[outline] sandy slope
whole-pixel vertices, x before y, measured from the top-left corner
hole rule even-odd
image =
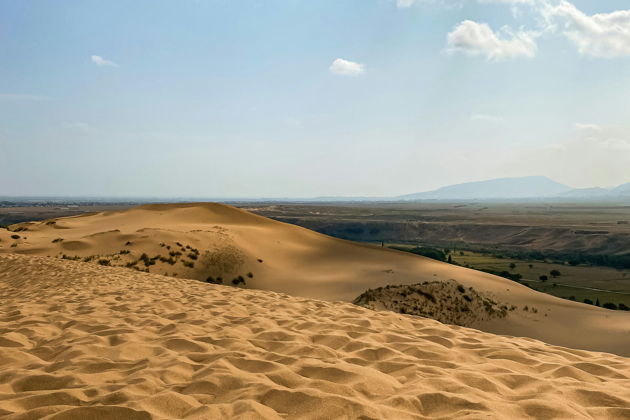
[[[149,205],[121,212],[107,212],[11,226],[11,230],[28,229],[18,232],[0,231],[0,252],[5,252],[85,258],[104,259],[110,264],[123,266],[135,262],[135,267],[155,273],[204,280],[209,276],[220,277],[228,284],[239,275],[244,278],[247,287],[318,299],[351,301],[368,289],[388,285],[454,280],[510,307],[517,307],[504,318],[480,321],[470,326],[489,332],[536,338],[553,344],[589,350],[604,351],[630,356],[630,313],[611,311],[559,299],[539,293],[506,279],[401,252],[336,239],[299,227],[278,222],[225,205],[204,203]],[[138,258],[144,253],[156,264],[147,266]],[[172,252],[181,253],[167,263],[158,258],[167,260]]]
[[[0,416],[7,419],[176,419],[256,418],[473,419],[630,419],[630,359],[608,354],[566,349],[530,339],[503,337],[461,327],[449,326],[427,319],[368,310],[350,304],[319,301],[267,292],[240,289],[49,258],[9,254],[0,256]]]

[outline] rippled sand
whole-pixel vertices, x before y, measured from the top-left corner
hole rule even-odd
[[[215,419],[219,418],[380,419],[630,419],[630,359],[609,354],[574,350],[550,345],[531,339],[504,337],[461,327],[447,326],[431,320],[385,312],[375,312],[346,303],[327,302],[262,291],[246,290],[44,257],[5,254],[0,257],[0,416],[7,419]]]

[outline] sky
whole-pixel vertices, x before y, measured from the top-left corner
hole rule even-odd
[[[0,195],[40,195],[178,197],[261,197],[392,196],[429,190],[450,184],[502,177],[544,175],[572,187],[613,186],[630,181],[630,5],[624,0],[242,0],[140,0],[134,1],[0,0]]]

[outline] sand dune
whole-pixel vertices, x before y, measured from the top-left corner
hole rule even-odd
[[[478,318],[466,325],[489,332],[535,338],[553,344],[588,350],[603,351],[630,356],[630,314],[567,301],[543,294],[502,278],[402,252],[340,240],[299,227],[275,221],[221,204],[193,203],[143,206],[126,211],[106,212],[10,226],[12,231],[0,230],[0,252],[64,257],[117,266],[126,266],[159,274],[217,282],[220,277],[222,284],[237,284],[242,287],[267,290],[316,299],[351,301],[367,290],[389,285],[404,285],[438,281],[447,282],[454,280],[498,302],[514,308],[504,318]]]
[[[11,419],[206,419],[214,418],[277,419],[361,418],[366,419],[630,419],[630,359],[608,354],[567,349],[530,339],[504,337],[421,318],[385,312],[375,312],[346,303],[325,302],[264,291],[247,290],[44,257],[9,254],[0,256],[0,417]]]

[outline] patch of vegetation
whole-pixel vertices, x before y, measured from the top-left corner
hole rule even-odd
[[[11,235],[11,238],[15,240],[22,238],[19,236],[21,235],[19,235],[13,234],[15,235]]]
[[[143,253],[140,257],[139,259],[145,264],[145,267],[149,267],[151,265],[155,265],[156,262],[155,261],[160,257],[158,256],[154,258],[149,258],[149,256],[145,253]]]
[[[240,275],[233,279],[232,280],[232,284],[236,286],[237,285],[241,284],[246,285],[245,280],[243,276]]]
[[[55,225],[56,223],[56,221],[49,221],[44,224],[48,226],[52,225]]]
[[[162,262],[167,263],[171,265],[174,265],[176,262],[176,260],[172,257],[167,258],[165,257],[161,257],[158,259]]]
[[[437,248],[425,247],[417,247],[409,248],[403,247],[391,246],[390,248],[419,255],[436,260],[444,262],[447,262],[447,253],[443,250]]]
[[[501,271],[490,269],[482,269],[484,270],[479,270],[493,275],[494,275],[506,278],[507,279],[518,282],[522,279],[523,275],[516,273],[511,273],[508,271]]]
[[[58,243],[63,241],[65,239],[61,238],[57,238],[53,240],[52,239],[52,243]]]
[[[197,260],[198,256],[198,254],[192,253],[192,252],[187,255],[191,260]]]
[[[215,278],[211,276],[207,276],[209,277],[205,281],[211,284],[223,284],[223,281],[221,277],[217,277]]]
[[[186,267],[190,268],[194,268],[194,262],[191,261],[181,260],[182,264]]]
[[[123,250],[125,249],[121,250],[120,249],[119,254],[124,255],[128,254],[131,252],[128,250]]]
[[[98,262],[99,265],[106,266],[110,266],[110,260],[106,259],[99,259]]]

